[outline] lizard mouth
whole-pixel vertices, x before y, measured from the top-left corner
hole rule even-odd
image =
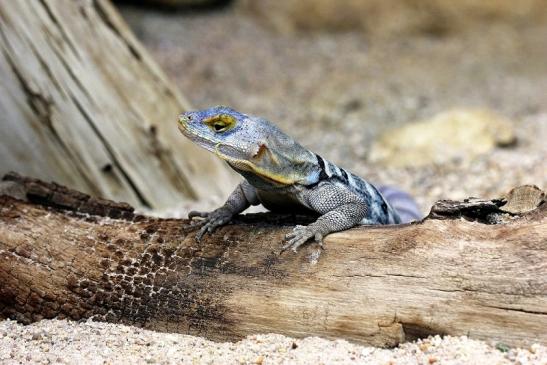
[[[181,131],[184,135],[187,133],[185,133],[187,129],[185,124],[184,126],[182,123],[179,123],[178,126],[179,131]]]
[[[199,131],[195,131],[193,128],[189,127],[187,123],[179,121],[178,126],[179,131],[186,137],[203,148],[211,152],[215,153],[214,146],[219,143],[219,142],[211,138],[209,138],[199,133]]]

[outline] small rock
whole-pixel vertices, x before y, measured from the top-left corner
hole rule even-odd
[[[419,349],[423,352],[427,352],[429,350],[430,344],[428,343],[420,343],[419,345]]]
[[[505,344],[500,342],[501,343],[497,343],[495,347],[498,351],[505,353],[509,352],[510,348],[509,346]]]
[[[428,120],[412,123],[385,133],[373,144],[369,157],[369,161],[398,167],[407,166],[422,166],[432,164],[442,164],[459,158],[468,159],[487,152],[497,147],[514,145],[516,138],[511,122],[489,111],[483,110],[469,110],[461,109],[441,113]]]

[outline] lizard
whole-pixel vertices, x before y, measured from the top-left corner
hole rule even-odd
[[[178,117],[178,127],[182,134],[201,147],[215,154],[245,178],[229,196],[224,205],[210,212],[190,211],[187,217],[194,222],[190,225],[199,230],[194,238],[199,242],[206,233],[211,233],[217,228],[230,222],[232,218],[252,205],[262,205],[271,212],[312,213],[320,216],[308,226],[298,225],[286,235],[282,251],[290,248],[294,251],[309,240],[314,240],[323,248],[323,238],[330,233],[349,229],[357,225],[398,224],[421,218],[419,210],[409,195],[393,188],[384,189],[384,194],[391,195],[392,199],[386,199],[380,189],[349,171],[336,165],[304,147],[290,137],[274,124],[263,118],[247,115],[226,106],[217,106],[201,110],[184,112]],[[399,203],[398,210],[394,209],[392,202]]]

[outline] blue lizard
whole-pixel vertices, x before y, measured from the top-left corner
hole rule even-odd
[[[179,129],[190,140],[221,158],[232,168],[244,177],[244,181],[240,183],[228,198],[225,204],[212,212],[189,212],[189,219],[202,218],[195,225],[201,227],[195,238],[200,241],[204,234],[213,232],[217,227],[227,224],[232,218],[252,205],[262,204],[266,208],[275,212],[313,212],[320,215],[316,221],[306,226],[297,225],[287,236],[283,250],[290,248],[294,250],[312,238],[321,245],[323,239],[327,234],[348,229],[361,224],[400,224],[421,218],[419,209],[408,194],[392,188],[377,188],[363,179],[308,150],[284,133],[276,126],[265,119],[246,115],[224,105],[201,110],[183,113],[178,120]]]

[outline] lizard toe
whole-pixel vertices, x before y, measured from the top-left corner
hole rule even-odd
[[[195,241],[198,243],[200,243],[205,233],[205,231],[201,229],[200,229],[196,235],[195,236]]]
[[[324,248],[323,243],[323,235],[321,233],[317,232],[314,237],[315,242],[322,248]]]
[[[287,239],[287,241],[282,247],[282,251],[284,251],[291,247],[298,239],[298,237],[294,237],[290,239]]]
[[[289,240],[295,237],[296,237],[297,234],[295,232],[291,232],[287,234],[286,234],[284,238],[285,240]]]
[[[296,253],[297,249],[311,238],[314,237],[314,234],[308,227],[299,225],[293,229],[293,231],[286,235],[285,240],[286,238],[287,242],[282,248],[282,252],[289,248],[291,248]]]
[[[300,237],[299,239],[294,242],[291,246],[291,250],[296,253],[298,248],[304,244],[309,239],[306,237]]]
[[[212,223],[208,225],[207,229],[207,233],[211,234],[211,232],[212,234],[215,230],[219,225],[214,223],[213,221]]]
[[[195,220],[197,221],[193,221],[189,224],[183,225],[182,227],[184,231],[191,231],[201,227],[207,223],[207,221],[205,220]]]
[[[188,219],[192,219],[196,217],[205,218],[207,218],[210,214],[210,212],[196,211],[190,211],[188,214]]]
[[[201,242],[201,240],[205,234],[209,232],[210,233],[209,229],[210,225],[210,222],[208,222],[202,226],[199,230],[195,237],[196,242]]]
[[[300,235],[302,230],[306,228],[307,227],[300,225],[298,225],[294,227],[292,231],[285,235],[285,239],[288,240],[289,240]]]
[[[282,246],[282,252],[290,248],[293,248],[294,251],[294,245],[298,243],[298,238],[294,238],[290,240]],[[301,245],[299,243],[297,247]]]

